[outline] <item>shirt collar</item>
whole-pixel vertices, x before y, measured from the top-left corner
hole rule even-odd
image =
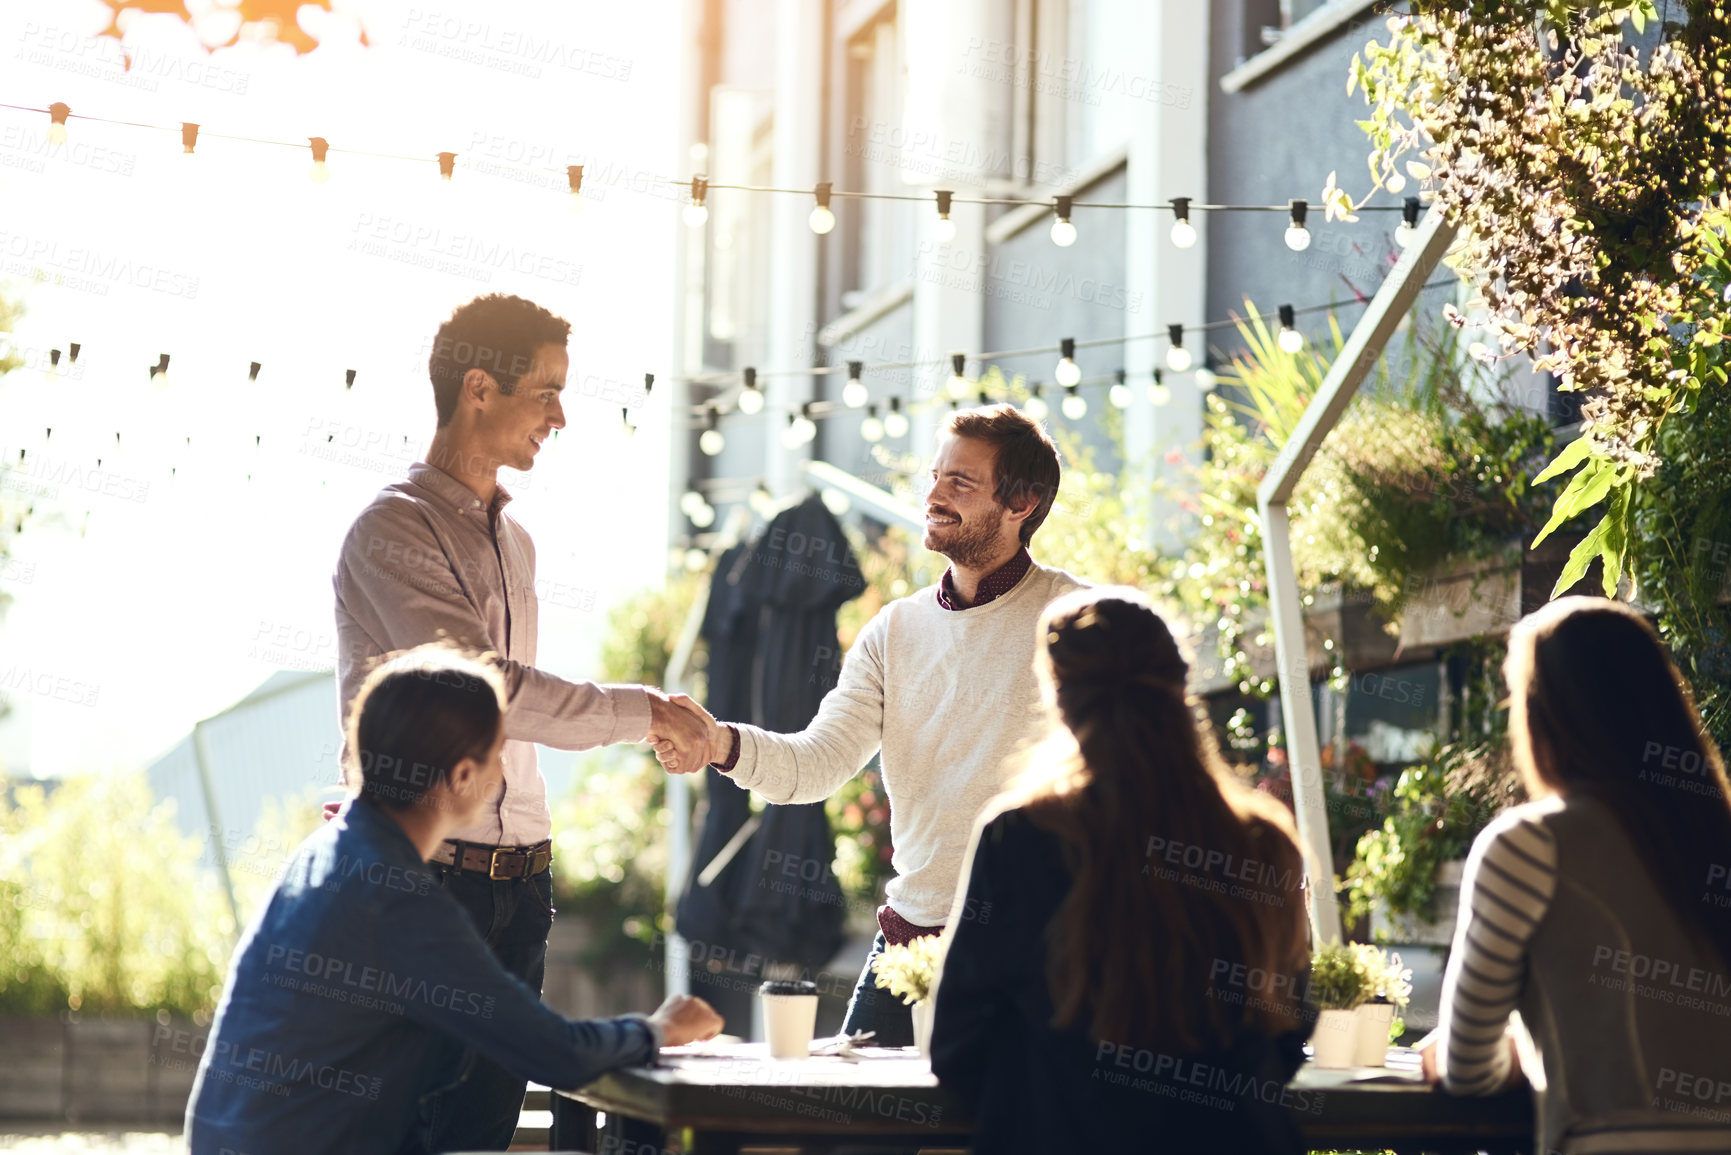
[[[407,834],[378,804],[363,795],[354,795],[340,812],[343,822],[348,826],[354,828],[377,849],[403,861],[423,862],[419,851]]]
[[[937,596],[940,606],[950,610],[962,610],[976,608],[996,599],[1014,587],[1033,565],[1030,553],[1024,544],[1013,557],[980,581],[973,604],[965,606],[958,602],[953,580],[953,566],[947,568],[938,585]]]
[[[410,481],[428,490],[443,499],[460,512],[489,512],[476,494],[460,481],[436,466],[423,462],[417,462],[409,467],[408,476]],[[496,483],[496,490],[490,512],[496,513],[512,500],[512,496],[503,486]]]

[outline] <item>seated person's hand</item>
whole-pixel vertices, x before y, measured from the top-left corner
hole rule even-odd
[[[725,760],[730,751],[731,735],[693,699],[683,694],[665,695],[651,691],[652,722],[648,738],[664,768],[673,773],[694,773],[711,762]]]
[[[650,1017],[662,1029],[665,1046],[677,1046],[712,1038],[720,1032],[724,1024],[722,1017],[704,1000],[690,995],[671,995]]]

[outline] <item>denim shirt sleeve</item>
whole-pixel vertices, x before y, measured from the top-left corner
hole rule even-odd
[[[615,1068],[653,1063],[660,1039],[642,1015],[598,1020],[568,1020],[544,1005],[533,990],[502,967],[459,906],[440,889],[413,900],[392,905],[378,928],[378,949],[383,968],[397,977],[406,1017],[449,1035],[527,1079],[561,1089],[579,1088]]]

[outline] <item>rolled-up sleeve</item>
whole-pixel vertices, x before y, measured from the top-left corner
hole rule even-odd
[[[480,604],[476,565],[483,564],[440,537],[425,513],[407,499],[377,504],[358,517],[345,539],[334,576],[341,712],[343,721],[375,657],[444,638],[479,651],[496,651],[509,696],[506,737],[573,751],[645,739],[650,723],[649,696],[643,686],[570,681],[507,657],[504,639],[494,639]]]

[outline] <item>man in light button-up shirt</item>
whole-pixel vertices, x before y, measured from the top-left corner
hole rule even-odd
[[[534,746],[577,749],[668,737],[691,767],[701,764],[706,737],[700,724],[661,692],[644,687],[569,681],[536,668],[537,620],[533,545],[528,533],[504,512],[511,495],[496,483],[501,465],[527,472],[549,434],[565,424],[560,398],[568,368],[569,323],[527,300],[494,294],[459,307],[438,331],[429,365],[438,422],[426,461],[411,466],[407,480],[387,486],[357,518],[344,541],[334,576],[341,710],[345,716],[372,663],[381,655],[443,638],[498,655],[508,692],[503,788],[481,817],[450,837],[433,868],[507,968],[540,991],[552,917],[549,837],[552,823]],[[438,1149],[504,1149],[510,1141],[523,1100],[524,1079],[477,1055],[463,1080],[427,1106]]]

